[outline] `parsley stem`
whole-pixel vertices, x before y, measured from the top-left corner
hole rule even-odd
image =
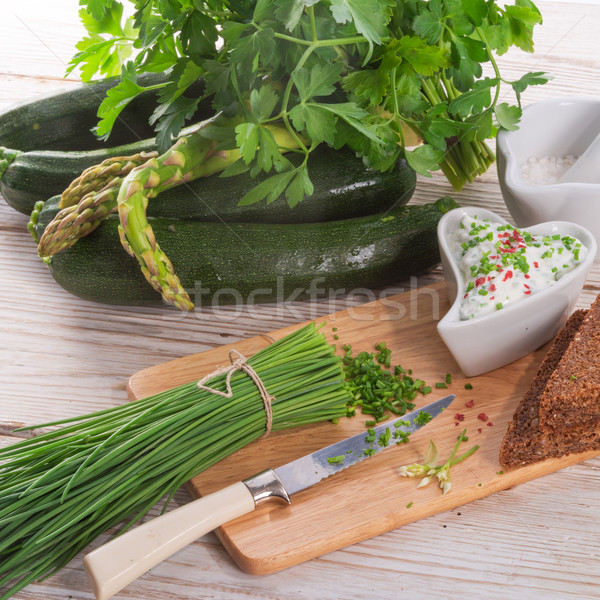
[[[492,52],[490,51],[488,43],[483,32],[480,27],[476,27],[475,29],[481,40],[484,44],[486,52],[494,71],[496,77],[498,81],[496,88],[494,99],[491,105],[493,107],[495,106],[499,98],[500,93],[501,81],[502,81],[501,74],[494,56]]]
[[[314,11],[314,7],[312,4],[308,9],[308,13],[310,18],[311,30],[313,41],[313,42],[317,42],[318,41],[318,37],[317,33],[316,26]]]

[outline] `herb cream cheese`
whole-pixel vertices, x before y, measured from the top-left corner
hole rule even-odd
[[[458,228],[451,236],[450,243],[452,252],[464,279],[465,291],[460,307],[460,319],[467,320],[494,312],[552,285],[582,262],[587,253],[587,248],[576,238],[561,234],[535,235],[508,224],[493,223],[486,219],[464,216]]]

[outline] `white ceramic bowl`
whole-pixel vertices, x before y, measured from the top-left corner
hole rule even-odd
[[[525,107],[518,131],[499,131],[497,138],[497,164],[499,181],[503,197],[515,225],[525,227],[546,221],[567,221],[576,223],[589,229],[600,244],[600,184],[582,183],[558,183],[546,185],[533,185],[526,182],[522,176],[521,165],[530,157],[582,155],[600,131],[600,97],[567,97],[542,101]]]
[[[597,245],[594,236],[585,228],[571,222],[548,222],[525,229],[533,234],[564,234],[578,238],[589,251],[583,262],[553,285],[500,310],[468,320],[460,320],[459,307],[465,291],[465,286],[462,275],[452,254],[448,236],[457,229],[462,218],[467,215],[505,224],[506,220],[489,210],[473,207],[461,207],[444,214],[438,225],[438,237],[444,273],[448,285],[450,298],[453,303],[450,309],[437,325],[438,333],[453,355],[464,374],[470,378],[508,364],[535,350],[554,337],[574,308],[597,250]]]

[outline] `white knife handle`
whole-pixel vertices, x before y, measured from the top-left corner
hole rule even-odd
[[[227,522],[254,510],[255,502],[252,492],[242,481],[187,504],[145,523],[118,537],[88,554],[84,559],[84,568],[97,600],[107,600],[141,575],[193,541]]]

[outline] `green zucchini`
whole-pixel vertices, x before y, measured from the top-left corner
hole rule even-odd
[[[0,181],[0,192],[9,206],[24,214],[30,214],[36,202],[61,193],[87,168],[100,163],[112,156],[126,156],[156,150],[155,138],[151,138],[133,143],[108,149],[100,149],[87,151],[57,151],[45,150],[17,153],[15,158],[11,161]],[[2,154],[2,149],[0,149],[0,159]]]
[[[197,306],[281,301],[341,295],[356,289],[382,286],[431,268],[440,261],[436,231],[438,222],[443,214],[458,205],[450,198],[442,198],[436,202],[421,206],[407,206],[370,216],[335,221],[303,224],[212,223],[152,217],[150,221],[160,245],[172,261],[176,272]],[[127,255],[120,244],[117,228],[118,218],[112,215],[95,231],[70,248],[55,255],[48,265],[57,283],[75,296],[100,303],[143,306],[161,304],[161,298],[145,280],[135,259]],[[39,236],[55,212],[49,209],[40,213],[37,228]]]
[[[394,207],[404,206],[412,197],[416,184],[416,174],[403,158],[399,159],[394,169],[384,174],[366,167],[361,159],[348,149],[334,150],[324,146],[315,149],[309,172],[314,184],[313,194],[291,209],[283,196],[270,204],[262,202],[246,206],[239,206],[240,198],[269,175],[262,174],[253,179],[247,172],[227,179],[216,175],[198,179],[163,192],[149,202],[147,212],[149,216],[213,222],[284,223],[301,223],[326,221],[357,217],[386,211]],[[58,211],[60,196],[55,196],[45,203],[44,211]],[[289,155],[292,163],[301,160],[300,155]]]
[[[411,199],[416,185],[416,174],[402,157],[394,169],[384,174],[366,167],[361,159],[348,149],[335,150],[323,145],[315,150],[309,164],[309,172],[314,185],[314,193],[291,210],[283,196],[268,205],[264,202],[239,207],[239,202],[244,195],[269,175],[261,174],[253,179],[248,173],[226,178],[216,175],[198,179],[160,194],[148,203],[148,214],[157,217],[176,218],[184,220],[261,223],[300,223],[326,221],[363,216],[385,211],[395,206],[403,206]],[[299,155],[288,155],[293,164],[302,159]]]
[[[97,111],[108,90],[115,86],[119,80],[114,78],[98,82],[80,85],[70,90],[51,94],[23,102],[0,113],[0,146],[16,149],[25,152],[36,150],[71,151],[86,151],[106,148],[109,144],[98,139],[92,130],[98,123]],[[116,128],[110,139],[110,146],[118,146],[153,137],[154,133],[149,124],[149,119],[156,106],[156,91],[147,91],[136,98],[122,111],[119,121],[126,125]],[[164,76],[151,76],[140,80],[141,85],[149,85],[159,83],[164,80]]]
[[[61,193],[85,169],[113,156],[125,156],[156,149],[153,129],[149,126],[149,119],[157,105],[156,91],[148,91],[135,98],[122,112],[108,141],[100,141],[92,131],[98,122],[97,111],[107,91],[119,81],[114,80],[82,85],[75,89],[25,102],[0,114],[0,192],[8,204],[19,212],[30,214],[36,202]],[[209,101],[202,101],[193,119],[200,121],[212,115]],[[144,86],[163,81],[164,76],[151,76],[139,79]],[[200,94],[203,86],[201,80],[191,88],[192,93]]]

